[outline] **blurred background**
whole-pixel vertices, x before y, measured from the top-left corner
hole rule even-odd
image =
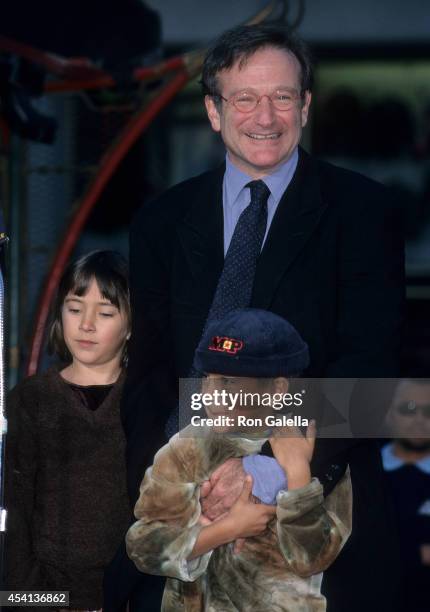
[[[63,246],[64,260],[96,248],[114,248],[127,255],[127,233],[131,217],[144,200],[179,181],[214,166],[223,159],[224,149],[206,120],[198,78],[186,79],[157,106],[166,78],[139,79],[139,70],[204,47],[223,30],[247,20],[270,4],[266,1],[238,0],[182,0],[105,0],[65,2],[16,0],[4,8],[0,44],[0,198],[10,243],[6,253],[8,374],[10,387],[26,372],[36,318],[47,277]],[[416,361],[430,363],[430,205],[430,5],[419,0],[329,0],[292,0],[278,3],[274,16],[287,20],[310,44],[316,59],[316,79],[311,117],[303,142],[306,149],[320,157],[358,171],[395,188],[403,210],[407,242],[408,312],[404,356],[407,368]],[[154,117],[145,129],[130,127],[152,103]],[[93,204],[87,206],[87,217],[69,231],[90,190]],[[35,362],[42,369],[49,363],[42,347]]]
[[[331,162],[363,173],[393,188],[393,206],[401,205],[406,236],[407,315],[403,356],[404,371],[416,376],[430,376],[430,3],[419,0],[290,0],[269,2],[265,0],[103,0],[37,0],[9,0],[3,8],[0,29],[0,203],[9,240],[2,267],[6,280],[6,358],[8,386],[13,387],[24,374],[45,369],[50,361],[44,349],[44,331],[52,295],[66,261],[96,248],[112,248],[128,255],[128,227],[135,211],[147,199],[171,185],[220,163],[224,156],[224,147],[208,126],[198,80],[200,53],[221,31],[248,20],[270,5],[275,8],[271,16],[285,21],[311,45],[316,61],[316,78],[310,119],[302,143],[308,151]],[[408,612],[429,610],[430,532],[430,450],[427,436],[419,453],[415,441],[403,441],[403,463],[393,459],[396,431],[393,442],[383,448],[384,467],[393,493],[410,584]],[[411,386],[408,402],[395,407],[397,416],[422,429],[430,423],[430,383]]]

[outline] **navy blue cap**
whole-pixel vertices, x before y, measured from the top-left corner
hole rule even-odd
[[[294,327],[285,319],[269,311],[249,308],[233,311],[221,320],[212,322],[202,337],[194,357],[194,368],[200,372],[224,374],[228,375],[265,378],[286,377],[300,374],[309,364],[309,354],[308,347]]]

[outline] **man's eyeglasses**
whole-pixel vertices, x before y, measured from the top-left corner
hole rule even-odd
[[[422,415],[426,418],[430,419],[430,405],[417,405],[414,401],[410,401],[399,404],[396,408],[397,413],[402,416],[410,417],[415,416],[420,411]]]
[[[235,94],[228,99],[219,94],[214,94],[213,97],[222,99],[226,102],[232,104],[239,112],[248,113],[254,111],[257,106],[264,97],[268,97],[276,110],[285,111],[290,110],[297,102],[301,95],[295,90],[285,89],[287,90],[278,90],[269,95],[265,95],[259,96],[254,93],[246,91],[239,92]]]

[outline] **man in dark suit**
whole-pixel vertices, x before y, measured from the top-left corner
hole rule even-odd
[[[241,213],[249,204],[250,180],[262,180],[270,191],[267,207],[267,223],[262,250],[257,262],[250,306],[273,311],[291,321],[309,345],[311,364],[307,374],[316,377],[396,377],[403,298],[403,254],[391,197],[385,188],[364,177],[314,159],[298,146],[311,103],[312,69],[305,46],[278,26],[242,26],[224,34],[213,46],[206,57],[202,78],[207,112],[212,128],[221,134],[227,150],[225,165],[175,186],[139,212],[131,229],[131,295],[133,322],[128,375],[122,409],[128,444],[129,484],[132,500],[136,499],[138,485],[156,450],[165,442],[165,427],[174,406],[178,377],[188,376],[223,267],[224,259]],[[370,441],[318,440],[314,470],[328,488],[350,463],[354,497],[353,535],[338,560],[324,575],[323,589],[328,599],[328,611],[396,610],[396,554],[387,514],[378,451]],[[206,499],[206,509],[220,504],[216,485]],[[224,479],[242,483],[243,467],[235,465],[233,478],[227,473]],[[389,586],[383,575],[392,576]]]

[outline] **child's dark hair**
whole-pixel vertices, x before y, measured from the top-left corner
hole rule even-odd
[[[65,363],[72,361],[72,356],[65,343],[62,321],[62,310],[65,299],[69,292],[82,297],[86,294],[93,279],[95,279],[101,294],[122,312],[130,323],[131,319],[128,282],[128,263],[120,253],[109,250],[97,250],[83,256],[68,266],[62,276],[52,310],[52,319],[48,340],[48,349],[50,354],[55,354]],[[123,354],[123,363],[126,358]]]

